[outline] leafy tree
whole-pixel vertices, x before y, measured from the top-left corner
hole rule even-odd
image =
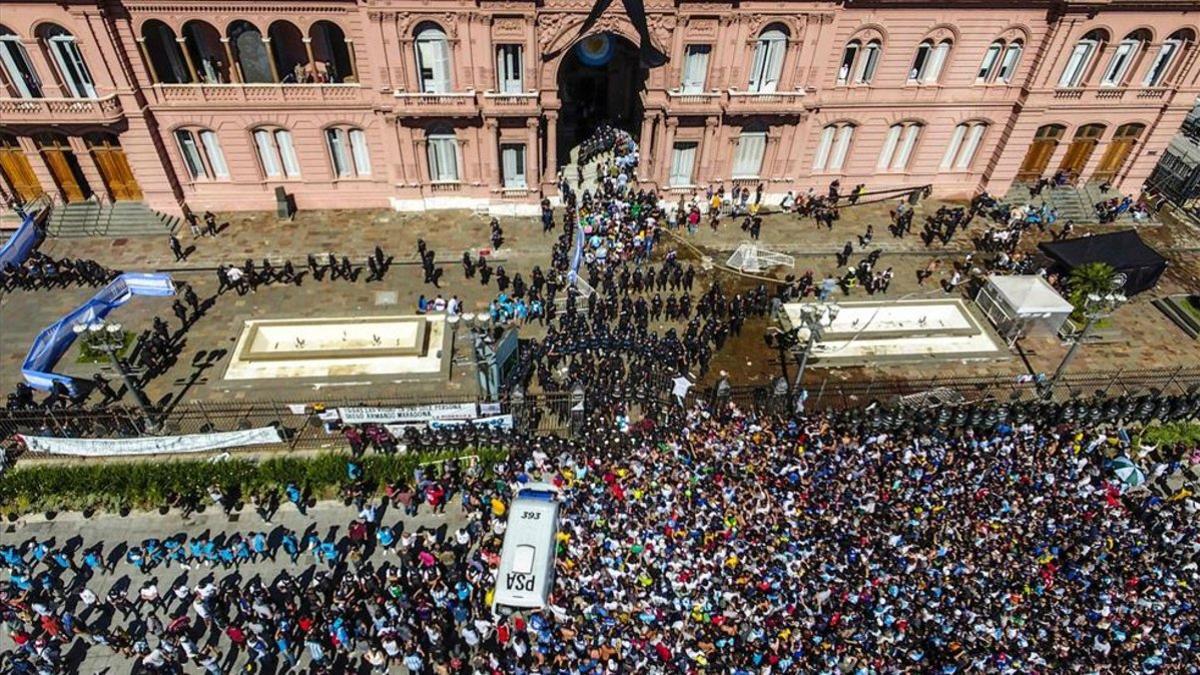
[[[1081,321],[1084,317],[1084,310],[1089,294],[1104,295],[1113,291],[1112,282],[1115,270],[1111,265],[1101,262],[1094,262],[1082,265],[1073,269],[1068,279],[1068,300],[1076,310],[1072,314],[1072,319]]]

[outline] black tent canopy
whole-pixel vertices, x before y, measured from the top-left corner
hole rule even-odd
[[[1134,229],[1055,242],[1043,242],[1038,245],[1041,251],[1068,271],[1088,263],[1099,262],[1107,263],[1117,272],[1125,275],[1127,279],[1122,291],[1125,295],[1130,296],[1152,288],[1157,282],[1167,265],[1167,260],[1156,251],[1144,243]]]

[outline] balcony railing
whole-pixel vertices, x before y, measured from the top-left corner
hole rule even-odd
[[[156,84],[153,88],[158,94],[159,101],[169,105],[284,103],[333,103],[358,101],[362,85],[355,83],[335,84],[327,83],[313,84]]]
[[[456,193],[461,191],[462,187],[462,182],[447,181],[445,182],[432,182],[430,185],[431,192],[436,193]]]
[[[113,94],[102,98],[90,99],[64,98],[0,98],[0,119],[10,122],[87,122],[110,123],[119,120],[124,113],[117,95]]]
[[[474,114],[476,107],[476,94],[474,90],[463,92],[453,92],[435,93],[395,91],[394,96],[400,105],[398,112],[409,115],[445,115]]]
[[[729,89],[728,94],[728,111],[732,113],[786,113],[799,112],[802,105],[802,101],[807,94],[803,91],[751,92]]]
[[[482,94],[481,103],[485,113],[492,115],[503,115],[507,114],[522,115],[536,114],[538,108],[539,94],[535,91],[515,93],[510,93],[487,91]]]
[[[1169,95],[1171,88],[1167,87],[1153,87],[1149,88],[1133,87],[1076,87],[1072,88],[1058,88],[1053,91],[1053,98],[1060,100],[1072,100],[1086,103],[1124,101],[1132,99],[1141,100],[1157,100],[1162,99]]]
[[[718,113],[725,99],[720,91],[702,92],[684,92],[677,90],[667,91],[669,110],[673,113],[683,113],[704,114],[709,112]]]

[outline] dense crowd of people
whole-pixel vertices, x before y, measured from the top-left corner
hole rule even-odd
[[[1200,582],[1200,513],[1187,492],[1168,499],[1123,491],[1104,458],[1125,442],[1064,425],[860,435],[821,416],[793,419],[760,416],[728,406],[664,412],[618,430],[615,406],[591,417],[578,439],[511,439],[509,456],[493,472],[423,469],[380,497],[359,495],[359,514],[339,538],[283,528],[133,544],[121,563],[85,535],[77,550],[34,538],[0,547],[0,609],[15,647],[0,658],[5,673],[58,673],[72,668],[63,655],[76,642],[136,659],[141,673],[177,673],[190,663],[216,675],[250,663],[273,672],[380,672],[403,665],[410,673],[727,672],[1187,672],[1200,645],[1200,618],[1194,590]],[[490,599],[512,491],[529,481],[549,481],[561,489],[563,510],[553,591],[544,610],[509,616],[492,615]],[[442,533],[405,527],[412,515],[439,511],[452,499],[460,504],[461,522]],[[256,564],[283,551],[299,564],[268,579],[252,573]],[[155,567],[175,564],[188,573],[163,589],[154,580]],[[139,580],[103,591],[103,577],[136,570]]]

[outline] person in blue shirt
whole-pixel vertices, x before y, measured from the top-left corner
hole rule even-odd
[[[291,560],[294,565],[297,562],[300,550],[298,541],[292,532],[288,531],[282,535],[280,544]]]
[[[302,515],[306,515],[306,509],[304,501],[303,491],[294,483],[289,482],[285,488],[285,492],[289,501],[294,504]]]
[[[392,528],[385,525],[380,527],[376,535],[380,545],[386,550],[390,550],[395,541],[395,534]]]

